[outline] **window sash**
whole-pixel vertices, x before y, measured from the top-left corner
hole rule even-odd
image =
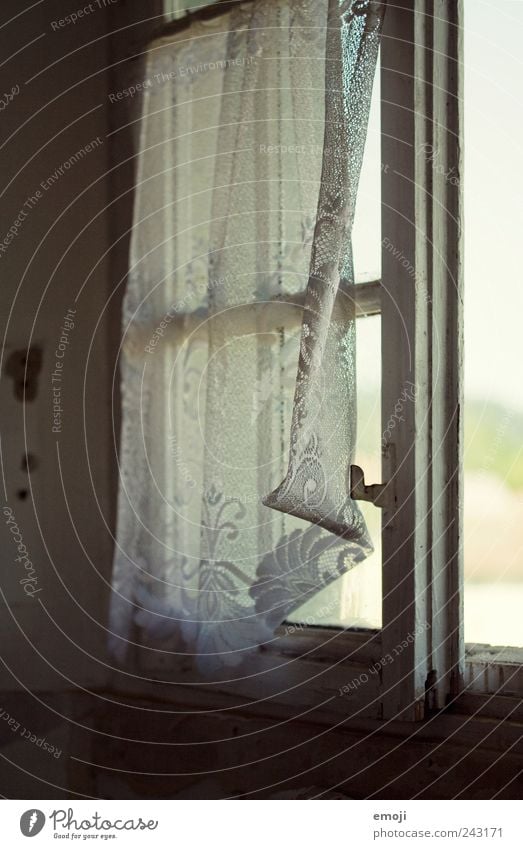
[[[427,710],[441,708],[461,690],[464,670],[462,532],[462,347],[463,341],[461,235],[462,231],[461,152],[462,126],[462,0],[400,0],[388,9],[382,41],[382,161],[391,167],[382,169],[382,379],[383,426],[407,382],[415,387],[415,400],[402,411],[405,421],[395,430],[383,463],[385,481],[393,481],[395,504],[383,511],[383,653],[395,659],[383,668],[383,709],[385,718],[422,719]],[[439,150],[444,169],[436,173],[423,151],[428,143]],[[451,183],[444,178],[448,169],[459,178]],[[395,650],[407,639],[409,645],[395,658]]]

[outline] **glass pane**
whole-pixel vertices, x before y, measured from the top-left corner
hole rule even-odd
[[[521,376],[523,353],[521,326],[523,303],[521,280],[521,199],[523,195],[523,173],[521,167],[522,110],[520,37],[523,30],[523,4],[497,0],[493,15],[492,5],[466,0],[465,55],[465,382],[465,641],[523,647],[523,453],[523,382]]]
[[[358,190],[355,220],[353,232],[353,246],[356,282],[380,279],[381,273],[381,160],[380,127],[380,77],[378,60],[376,73],[374,79],[371,106],[362,170]]]
[[[295,611],[290,618],[294,622],[324,626],[374,628],[381,628],[381,510],[366,502],[360,502],[375,549],[371,556]],[[380,79],[378,62],[374,83],[366,145],[358,193],[353,239],[356,283],[379,279],[381,274],[381,164],[380,141]],[[367,481],[381,482],[381,317],[358,318],[357,325],[358,441],[355,462],[364,469]]]
[[[292,614],[291,621],[305,624],[344,627],[381,628],[381,510],[366,502],[359,502],[375,547],[374,554],[322,591]],[[357,320],[358,433],[358,438],[355,462],[363,468],[369,482],[379,482],[381,478],[381,322],[380,315]]]
[[[169,20],[175,19],[185,14],[189,11],[194,11],[205,6],[218,2],[218,0],[164,0],[164,6],[163,6],[165,17]]]

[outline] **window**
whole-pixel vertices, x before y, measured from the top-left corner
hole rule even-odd
[[[350,678],[351,663],[364,672],[372,661],[378,671],[368,688],[361,688],[361,703],[371,704],[374,715],[389,718],[418,719],[460,698],[464,684],[475,693],[498,689],[490,675],[493,657],[466,656],[463,611],[462,453],[463,427],[462,145],[463,3],[446,4],[447,18],[434,21],[424,0],[403,0],[388,7],[381,49],[381,92],[375,87],[375,106],[381,104],[381,156],[376,152],[377,114],[371,122],[360,201],[366,208],[361,220],[373,216],[373,241],[360,232],[359,257],[370,244],[370,262],[360,269],[358,292],[359,367],[377,391],[359,399],[360,450],[355,462],[364,469],[366,487],[357,494],[367,500],[368,516],[381,517],[381,542],[374,561],[361,565],[302,607],[282,629],[273,647],[260,653],[260,670],[281,667],[287,693],[296,678],[319,675],[309,661],[337,658],[333,687]],[[381,222],[375,219],[377,192],[371,183],[381,174]],[[248,682],[235,682],[230,689],[250,694]],[[518,693],[520,672],[503,692]],[[382,448],[381,471],[375,458]],[[377,482],[384,484],[378,491],[368,486]],[[295,326],[281,330],[292,337]],[[380,508],[371,503],[379,492]],[[494,655],[497,664],[508,658]],[[372,535],[379,536],[376,519]],[[519,665],[517,653],[509,659]]]
[[[523,192],[520,162],[520,61],[516,33],[523,23],[522,6],[518,3],[498,3],[498,13],[492,17],[481,3],[467,2],[465,6],[465,183],[464,188],[465,228],[465,449],[464,464],[465,592],[464,596],[465,638],[468,643],[514,646],[523,646],[523,628],[519,611],[523,610],[523,540],[521,534],[523,514],[523,393],[514,380],[514,368],[521,360],[520,317],[523,305],[517,271],[519,264],[520,198]],[[488,49],[493,56],[486,76],[482,59]],[[501,292],[511,309],[499,309]],[[477,203],[477,187],[481,185],[481,203]],[[485,121],[485,105],[489,103],[489,120]],[[503,155],[492,154],[502,146]],[[495,319],[488,305],[495,305]],[[485,528],[492,528],[494,533],[485,534]]]

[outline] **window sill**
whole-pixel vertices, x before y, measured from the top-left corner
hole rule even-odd
[[[381,632],[375,631],[302,626],[286,623],[278,629],[274,642],[251,655],[245,666],[232,668],[228,676],[216,681],[206,681],[194,668],[190,660],[172,653],[174,646],[153,646],[138,653],[135,666],[119,673],[113,683],[121,691],[138,693],[153,698],[215,705],[215,710],[230,710],[230,699],[235,710],[249,709],[260,715],[274,715],[289,718],[312,717],[323,724],[369,720],[382,721]],[[463,691],[449,706],[422,721],[421,725],[438,721],[434,727],[457,720],[492,720],[514,723],[523,721],[523,649],[470,645],[467,648]]]

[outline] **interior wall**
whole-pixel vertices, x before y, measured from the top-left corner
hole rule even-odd
[[[110,59],[107,12],[92,3],[94,11],[71,23],[65,17],[79,8],[77,2],[50,0],[40,4],[6,0],[1,7],[0,50],[2,57],[14,57],[4,63],[4,87],[15,95],[3,112],[1,128],[3,190],[0,202],[0,237],[4,239],[0,260],[0,294],[4,336],[1,371],[3,498],[1,562],[2,590],[0,629],[5,664],[0,671],[0,689],[48,690],[100,684],[106,679],[104,622],[111,566],[114,505],[114,458],[111,422],[111,384],[114,367],[114,324],[106,308],[112,287],[110,184],[111,151],[109,111]]]

